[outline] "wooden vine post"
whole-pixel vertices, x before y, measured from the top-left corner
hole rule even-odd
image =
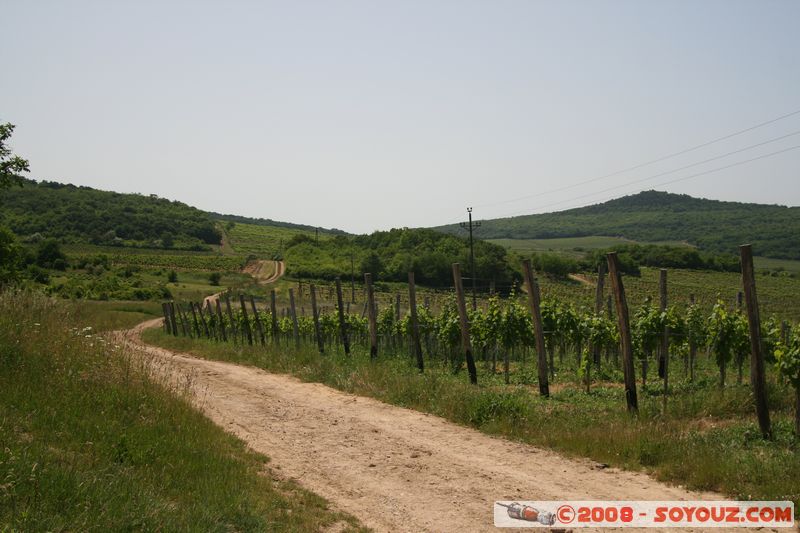
[[[203,321],[206,328],[208,328],[207,332],[207,336],[210,340],[211,338],[218,339],[217,331],[213,330],[214,316],[210,299],[205,299],[204,303],[206,306],[206,310],[207,316],[204,314],[202,305],[198,304],[200,311],[200,316]]]
[[[347,323],[345,319],[345,313],[343,305],[343,299],[341,281],[339,277],[335,277],[337,304],[339,325],[341,340],[346,355],[350,355],[350,345],[347,327]],[[349,301],[348,303],[348,309],[349,307]]]
[[[170,318],[169,314],[168,305],[166,302],[162,302],[162,310],[164,317],[164,321],[163,323],[166,334],[172,334]]]
[[[279,330],[278,323],[277,315],[276,298],[276,293],[274,289],[270,291],[270,305],[271,323],[272,339],[278,339]]]
[[[365,304],[367,311],[369,327],[370,343],[370,357],[373,359],[377,357],[378,348],[377,347],[377,323],[376,310],[374,296],[374,289],[372,283],[372,273],[365,273],[364,276],[367,293],[367,300]]]
[[[324,345],[321,333],[319,321],[319,316],[317,304],[316,286],[314,284],[310,284],[310,294],[314,327],[315,336],[320,354],[324,354]]]
[[[611,252],[607,254],[608,269],[613,291],[620,332],[621,348],[622,353],[626,400],[628,411],[638,414],[638,405],[633,357],[633,352],[629,322],[628,308],[616,252]]]
[[[230,323],[231,333],[234,342],[238,342],[238,329],[233,315],[231,306],[230,302],[229,293],[226,293],[225,296],[226,312]]]
[[[459,263],[453,263],[452,267],[457,299],[459,317],[460,321],[461,337],[462,348],[464,353],[471,383],[477,385],[477,371],[472,352],[469,329],[469,321],[464,297],[463,284]]]
[[[293,335],[296,345],[299,346],[300,344],[299,327],[295,304],[294,291],[291,287],[288,291],[289,292],[290,308],[291,317],[293,329]]]
[[[240,293],[239,297],[240,301],[240,306],[242,311],[244,323],[244,332],[247,338],[249,346],[253,346],[253,337],[248,314],[245,301],[244,295]]]
[[[750,377],[755,399],[757,416],[760,429],[765,439],[772,439],[772,433],[767,398],[765,372],[760,329],[760,320],[753,263],[752,248],[750,244],[740,246],[741,265],[744,293],[750,334],[751,354]]]
[[[419,332],[419,327],[416,302],[415,281],[414,272],[410,271],[408,274],[409,298],[409,304],[412,342],[413,350],[416,357],[418,370],[422,373],[424,370],[424,361]]]
[[[216,310],[217,318],[219,325],[219,329],[221,337],[224,342],[228,341],[227,333],[225,325],[221,308],[221,303],[219,297],[216,300]]]
[[[190,302],[188,304],[192,314],[194,330],[199,339],[202,335],[196,311],[194,306],[194,302]]]
[[[260,341],[262,346],[265,345],[265,333],[263,325],[261,321],[255,301],[254,297],[251,294],[250,301],[255,323],[259,333]]]
[[[538,371],[539,391],[541,396],[549,397],[548,367],[547,354],[545,349],[544,334],[540,304],[540,291],[538,283],[533,274],[530,259],[525,259],[522,264],[525,281],[528,287],[528,298],[531,316],[533,321],[538,363]]]
[[[178,328],[176,319],[175,314],[175,307],[174,302],[168,302],[168,308],[170,317],[172,332],[174,336],[178,336]]]

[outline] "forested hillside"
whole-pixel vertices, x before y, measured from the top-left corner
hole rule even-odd
[[[125,194],[48,181],[37,182],[25,179],[23,186],[0,191],[0,225],[8,227],[23,240],[36,240],[40,238],[55,238],[65,243],[86,243],[117,246],[156,247],[199,250],[208,249],[210,244],[219,244],[221,235],[214,221],[208,213],[182,203],[161,198],[154,195]]]
[[[478,234],[483,239],[503,238],[532,239],[590,236],[617,236],[639,241],[685,241],[704,250],[736,254],[738,245],[751,242],[758,256],[788,259],[800,259],[800,207],[726,202],[656,191],[647,191],[599,204],[558,212],[483,221]],[[436,228],[454,234],[460,230],[457,225]]]

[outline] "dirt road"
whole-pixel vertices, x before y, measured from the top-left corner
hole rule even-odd
[[[366,525],[378,531],[449,532],[495,531],[492,512],[494,500],[541,500],[574,499],[652,500],[719,499],[719,494],[695,493],[654,481],[646,475],[602,467],[587,460],[566,459],[556,453],[486,435],[430,415],[343,393],[320,384],[303,383],[286,375],[271,374],[255,368],[198,359],[141,343],[140,332],[159,323],[156,319],[124,333],[125,342],[154,362],[154,366],[172,378],[187,376],[197,407],[216,423],[245,441],[250,447],[271,456],[271,468],[331,501],[334,506],[355,515]]]
[[[267,284],[277,281],[285,273],[285,265],[283,261],[278,261],[258,260],[249,263],[245,267],[242,272],[249,274],[260,284]]]
[[[281,278],[285,272],[285,263],[282,261],[258,260],[250,263],[243,268],[241,272],[249,274],[256,280],[257,284],[262,285],[273,283]],[[225,291],[221,291],[205,297],[203,301],[203,307],[209,303],[213,306],[215,302]]]

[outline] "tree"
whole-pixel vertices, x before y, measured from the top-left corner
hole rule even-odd
[[[209,276],[209,280],[211,285],[216,286],[220,285],[221,275],[219,272],[212,272]]]
[[[383,270],[383,264],[379,255],[375,252],[371,252],[361,261],[361,269],[362,273],[372,273],[374,276],[378,276]]]
[[[37,265],[43,268],[61,270],[65,270],[67,265],[65,254],[61,251],[59,243],[54,239],[49,239],[41,241],[37,247],[36,257],[35,261]]]
[[[14,234],[6,228],[0,227],[0,285],[14,281],[18,278],[19,269],[22,257],[22,250]]]
[[[21,186],[23,182],[23,178],[21,174],[29,171],[29,162],[21,157],[13,154],[10,148],[5,145],[10,138],[15,127],[13,124],[7,123],[5,124],[0,124],[0,189],[5,189],[15,185]]]

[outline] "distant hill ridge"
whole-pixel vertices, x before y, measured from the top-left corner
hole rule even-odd
[[[800,259],[800,207],[733,202],[697,198],[687,195],[650,190],[589,206],[557,212],[487,220],[483,220],[478,236],[483,239],[505,238],[536,239],[589,236],[614,236],[640,241],[685,241],[705,250],[727,253],[737,253],[737,245],[751,242],[757,255],[786,259]],[[449,233],[461,231],[456,224],[434,228]]]

